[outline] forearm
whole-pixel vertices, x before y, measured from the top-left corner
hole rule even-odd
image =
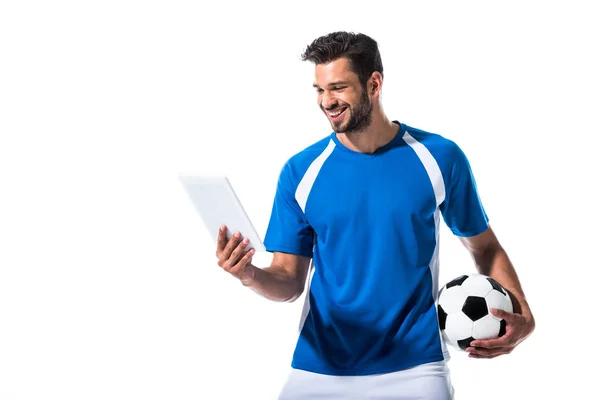
[[[514,312],[521,314],[533,322],[533,316],[530,308],[519,280],[515,269],[506,252],[501,245],[498,244],[475,256],[475,262],[479,273],[486,275],[497,281],[501,285],[510,292],[513,302]]]
[[[293,302],[302,294],[303,288],[303,284],[294,276],[289,275],[284,269],[274,265],[264,268],[260,268],[249,264],[250,274],[250,278],[246,280],[242,280],[242,284],[264,297],[271,300],[281,302]]]

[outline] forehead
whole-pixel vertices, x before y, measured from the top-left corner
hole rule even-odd
[[[350,69],[348,61],[346,58],[341,58],[326,64],[319,64],[315,66],[315,83],[320,86],[325,86],[330,82],[343,80],[353,82],[358,80],[357,75]]]

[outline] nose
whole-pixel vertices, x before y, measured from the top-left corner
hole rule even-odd
[[[331,94],[331,92],[325,91],[322,96],[321,103],[322,107],[326,109],[329,109],[336,105],[337,101]]]

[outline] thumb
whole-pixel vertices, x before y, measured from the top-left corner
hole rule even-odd
[[[511,319],[512,321],[512,313],[510,313],[504,310],[495,308],[490,308],[490,312],[495,316],[498,318],[506,320],[508,323]]]

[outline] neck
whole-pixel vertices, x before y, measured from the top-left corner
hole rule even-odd
[[[398,125],[392,122],[380,111],[373,110],[372,120],[371,124],[362,130],[348,134],[344,133],[335,134],[340,142],[350,149],[362,153],[371,154],[387,144],[395,137],[399,129]]]

